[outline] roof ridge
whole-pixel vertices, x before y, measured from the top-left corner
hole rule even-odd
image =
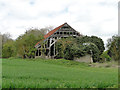
[[[65,24],[67,23],[65,23],[61,25],[52,30],[45,35],[44,36],[45,39],[49,37],[50,36],[59,29]]]
[[[65,21],[65,23],[57,27],[49,32],[45,35],[44,34],[44,39],[43,40],[49,37],[50,36],[59,29],[64,25],[67,23]],[[38,42],[37,42],[35,46],[39,44],[41,40]]]

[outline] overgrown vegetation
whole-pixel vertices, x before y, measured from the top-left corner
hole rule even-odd
[[[114,67],[115,68],[105,68],[101,67],[101,68],[87,66],[89,65],[85,63],[81,63],[73,61],[60,59],[56,60],[52,59],[54,60],[36,59],[16,59],[10,58],[12,59],[3,59],[2,73],[2,87],[5,88],[117,88],[118,86],[118,69]]]
[[[36,50],[34,47],[37,42],[43,39],[43,36],[51,29],[53,28],[51,27],[48,27],[40,29],[32,28],[28,29],[30,30],[26,30],[26,32],[18,37],[16,40],[12,40],[11,37],[12,36],[8,33],[2,35],[2,48],[3,46],[2,53],[2,57],[5,58],[14,57],[29,58],[33,58]]]
[[[56,47],[58,55],[57,54],[56,58],[62,58],[72,60],[75,58],[79,58],[88,54],[92,55],[93,61],[96,62],[102,62],[114,60],[116,61],[120,60],[120,37],[116,36],[114,36],[110,39],[108,41],[107,45],[107,49],[108,50],[104,51],[105,49],[104,44],[102,39],[96,36],[84,36],[82,37],[73,38],[71,37],[65,39],[61,39],[57,41],[56,46],[58,47]],[[43,36],[53,28],[51,27],[46,27],[41,29],[31,28],[28,30],[23,34],[19,36],[16,40],[12,40],[11,35],[8,33],[1,35],[0,33],[0,39],[2,35],[2,57],[5,58],[13,57],[30,58],[34,58],[36,49],[34,47],[37,42],[44,39]],[[41,44],[41,48],[44,47],[44,43],[46,42],[42,42]],[[42,54],[42,51],[41,53],[42,55],[45,51],[45,48]],[[1,51],[0,54],[1,56]]]
[[[1,43],[2,47],[1,45],[2,49],[2,57],[4,58],[11,57],[15,56],[15,50],[14,45],[15,47],[14,43],[15,44],[14,40],[12,40],[11,35],[8,33],[2,35],[1,33],[1,37],[2,45]]]
[[[43,39],[43,35],[45,35],[39,30],[28,30],[30,31],[26,31],[25,34],[22,35],[17,38],[16,43],[17,54],[22,57],[25,58],[29,58],[34,57],[35,52],[36,48],[35,50],[34,45],[37,43],[35,42],[39,42],[38,41]]]
[[[95,36],[90,36],[92,37],[86,36],[82,36],[84,37],[80,37],[74,38],[70,37],[65,39],[58,40],[57,44],[55,45],[57,45],[58,55],[57,57],[61,57],[67,59],[72,60],[77,57],[78,58],[79,58],[86,55],[87,54],[88,54],[92,55],[93,59],[94,63],[95,62],[99,61],[100,57],[100,56],[103,52],[105,48],[104,49],[104,45],[102,39],[99,38]]]
[[[2,48],[3,53],[2,51],[2,57],[14,57],[16,54],[15,42],[12,40],[7,40],[3,45],[3,50]]]
[[[108,55],[113,59],[116,61],[120,60],[120,37],[118,36],[113,36],[112,38],[108,40],[108,45],[107,43],[108,51]]]
[[[112,59],[108,54],[108,50],[104,52],[103,52],[101,56],[100,57],[100,62],[102,62],[111,61]]]

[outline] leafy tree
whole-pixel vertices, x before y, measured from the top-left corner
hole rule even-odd
[[[64,58],[65,57],[64,53],[67,46],[68,48],[71,42],[72,44],[73,38],[69,37],[70,38],[64,39],[64,38],[57,41],[56,46],[57,51],[58,53],[57,57],[63,57]]]
[[[1,46],[0,47],[2,47],[2,51],[1,49],[2,53],[0,51],[0,54],[3,54],[1,56],[5,58],[6,58],[10,57],[15,56],[15,51],[16,53],[15,49],[14,40],[11,39],[11,37],[10,33],[4,33],[6,34],[1,34],[0,36],[1,42]]]
[[[65,58],[66,59],[73,60],[76,56],[78,58],[85,55],[86,51],[85,53],[84,48],[81,44],[81,46],[79,46],[75,43],[73,43],[69,45],[68,44],[64,52]]]
[[[85,45],[85,49],[84,50],[86,53],[91,55],[92,53],[93,62],[98,62],[99,60],[100,51],[97,46],[98,45],[96,45],[93,43],[87,43],[89,44]]]
[[[91,36],[91,42],[95,44],[98,48],[100,51],[100,56],[102,54],[105,49],[103,40],[102,39],[97,37],[98,36]],[[93,40],[93,41],[92,42],[92,40]]]
[[[90,36],[92,37],[88,36],[82,36],[84,37],[79,37],[76,39],[76,43],[81,44],[88,42],[94,43],[98,48],[100,51],[99,55],[100,54],[101,55],[105,49],[104,44],[102,39],[97,37],[98,36]]]
[[[111,61],[111,58],[108,54],[108,50],[104,52],[103,52],[100,57],[101,61],[100,59],[100,62]]]
[[[110,57],[112,57],[115,61],[120,60],[120,37],[118,36],[114,36],[110,39],[108,39],[108,44],[107,45],[108,49],[108,53]]]
[[[36,30],[33,29],[29,29],[31,30],[24,32],[26,33],[18,37],[16,41],[17,55],[22,57],[23,58],[29,58],[34,57],[35,51],[36,49],[34,47],[37,42],[43,39],[43,35],[42,31],[38,30],[34,29]]]
[[[78,58],[79,58],[86,55],[87,54],[91,54],[92,52],[93,61],[95,62],[99,61],[99,57],[102,51],[103,50],[99,50],[101,49],[99,48],[98,47],[98,42],[100,44],[99,46],[100,47],[102,45],[103,45],[103,49],[104,47],[104,45],[102,39],[100,39],[96,37],[95,36],[91,38],[92,37],[85,36],[84,37],[72,38],[72,37],[64,39],[58,40],[56,45],[57,47],[58,53],[57,57],[61,57],[67,59],[72,60],[77,57]],[[100,43],[101,40],[102,43],[101,44]]]
[[[3,44],[2,55],[3,58],[7,58],[12,57],[16,55],[16,49],[14,43],[14,41],[12,40],[8,40],[7,42]]]
[[[46,27],[41,29],[33,28],[31,28],[27,30],[26,30],[25,34],[19,36],[16,40],[16,46],[17,52],[17,56],[19,56],[23,58],[31,58],[35,56],[35,54],[36,48],[34,48],[35,44],[41,40],[45,39],[44,38],[43,36],[50,30],[52,29],[52,26],[48,26],[50,27]],[[43,46],[45,45],[40,44]]]

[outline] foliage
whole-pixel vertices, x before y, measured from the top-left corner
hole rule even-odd
[[[72,60],[76,57],[78,57],[78,58],[85,55],[85,51],[83,49],[85,48],[81,46],[82,47],[77,47],[79,46],[75,43],[74,43],[70,45],[67,45],[66,49],[65,50],[65,54],[64,52],[65,56],[65,59]]]
[[[2,52],[2,56],[3,58],[7,58],[15,56],[16,54],[15,42],[12,40],[7,40],[3,45],[2,49],[3,47]]]
[[[0,41],[1,39],[0,44],[0,57],[7,58],[13,56],[15,56],[15,46],[14,48],[15,44],[14,46],[14,40],[11,39],[11,35],[8,33],[4,33],[6,34],[0,34]]]
[[[2,54],[4,54],[1,56],[6,57],[12,57],[17,55],[17,57],[28,58],[34,57],[36,49],[34,47],[37,42],[43,39],[43,36],[54,27],[50,26],[48,27],[43,28],[39,29],[35,28],[30,28],[27,30],[26,31],[24,34],[19,36],[15,41],[11,39],[11,35],[8,33],[2,34],[4,35],[0,34],[0,40],[2,40],[2,42],[0,42],[0,46],[1,44],[0,48],[0,50],[2,46],[3,48],[2,53],[0,51],[0,57],[1,55]]]
[[[95,36],[90,37],[88,36],[83,36],[85,37],[80,37],[74,38],[70,37],[65,39],[58,40],[56,45],[57,47],[58,53],[57,57],[61,57],[67,59],[72,60],[76,57],[79,58],[86,55],[87,54],[92,54],[93,60],[95,62],[99,61],[99,55],[100,57],[102,50],[103,52],[104,46],[102,39],[98,38]],[[91,51],[92,49],[92,53]]]
[[[65,57],[65,53],[68,53],[65,51],[66,47],[69,48],[73,42],[72,43],[73,39],[74,38],[68,37],[70,38],[64,39],[64,38],[57,41],[56,45],[56,49],[58,53],[57,57],[63,57],[64,58]],[[70,54],[70,53],[69,52],[69,54]]]
[[[31,29],[33,30],[26,31],[25,34],[22,35],[17,38],[16,43],[17,52],[18,56],[20,56],[24,58],[29,58],[34,57],[35,52],[36,48],[35,50],[34,46],[36,43],[37,42],[43,39],[43,33],[39,30],[34,29],[36,30]]]
[[[117,88],[118,86],[118,69],[116,68],[102,68],[90,67],[86,64],[68,60],[59,59],[55,60],[54,58],[53,60],[47,59],[49,60],[41,59],[30,59],[32,60],[27,59],[21,60],[23,59],[10,59],[12,60],[7,59],[3,59],[2,64],[2,87],[5,88]]]
[[[111,61],[112,60],[110,56],[108,55],[108,51],[106,51],[102,53],[100,57],[101,58],[100,62]]]
[[[99,60],[99,58],[100,52],[97,46],[93,43],[88,43],[88,45],[85,45],[85,47],[84,51],[88,52],[87,53],[92,55],[93,61],[94,62],[98,62]]]
[[[84,56],[85,51],[84,53],[82,45],[81,47],[79,46],[78,48],[78,45],[74,42],[75,40],[75,38],[69,37],[70,38],[62,39],[58,40],[56,44],[56,47],[58,48],[56,48],[58,52],[58,53],[57,57],[61,57],[66,59],[73,60],[75,56],[76,57]]]
[[[116,61],[120,60],[120,37],[116,36],[114,36],[110,39],[108,39],[108,44],[107,45],[108,49],[108,53],[110,57],[111,57]]]
[[[88,36],[82,36],[84,37],[80,37],[76,38],[76,43],[79,45],[83,45],[87,46],[84,50],[89,54],[91,54],[91,50],[92,50],[92,54],[93,60],[94,62],[99,61],[99,58],[102,53],[104,50],[105,49],[104,44],[102,39],[97,37],[98,36],[90,36],[92,37]]]
[[[88,36],[83,36],[85,37],[78,37],[76,42],[79,44],[87,43],[88,42],[93,43],[97,46],[100,51],[99,55],[100,54],[101,55],[104,50],[105,50],[104,43],[102,39],[97,37],[98,36],[90,36],[92,37]]]

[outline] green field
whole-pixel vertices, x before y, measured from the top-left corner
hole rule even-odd
[[[107,68],[103,67],[100,68],[96,67],[90,67],[88,64],[75,62],[73,61],[59,59],[57,60],[53,60],[35,59],[3,59],[2,62],[2,87],[5,88],[117,88],[118,86],[118,71],[117,67],[111,67]]]

